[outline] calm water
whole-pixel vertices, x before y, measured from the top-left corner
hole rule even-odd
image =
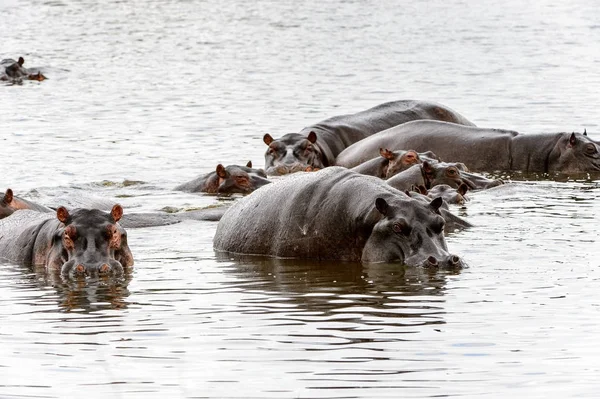
[[[136,266],[123,281],[62,282],[11,263],[0,266],[0,397],[307,397],[330,398],[406,397],[597,397],[599,385],[600,278],[598,240],[600,189],[596,181],[559,182],[541,181],[472,196],[472,202],[458,211],[477,227],[447,237],[450,250],[465,257],[470,267],[460,272],[428,272],[383,265],[330,264],[216,257],[211,243],[217,223],[189,222],[166,227],[129,230]],[[281,135],[334,115],[359,111],[386,101],[415,98],[438,101],[459,111],[480,126],[514,129],[524,132],[587,131],[600,140],[597,106],[600,102],[600,28],[596,1],[577,0],[559,5],[550,2],[433,0],[429,2],[289,1],[144,1],[4,0],[0,2],[1,58],[24,56],[27,65],[41,67],[50,80],[0,87],[0,186],[47,204],[68,203],[76,193],[118,199],[128,212],[209,206],[219,202],[213,197],[176,193],[171,188],[222,163],[263,163],[262,134]],[[130,186],[124,180],[146,182]]]

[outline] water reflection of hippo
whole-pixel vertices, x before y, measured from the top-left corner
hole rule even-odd
[[[70,212],[64,207],[57,208],[55,219],[49,214],[25,210],[17,212],[0,222],[0,257],[13,262],[29,266],[43,266],[50,272],[60,271],[62,275],[68,276],[102,274],[122,275],[124,269],[133,265],[133,258],[127,243],[127,232],[118,224],[124,211],[120,205],[115,205],[109,213],[94,209],[76,209]]]
[[[16,61],[12,59],[5,59],[0,62],[0,80],[6,81],[33,80],[42,81],[47,79],[39,70],[35,69],[28,69],[23,67],[24,61],[23,57],[18,57],[20,58]]]
[[[507,130],[478,128],[437,121],[414,121],[378,133],[348,148],[338,156],[337,163],[342,166],[353,167],[366,155],[376,156],[380,147],[395,149],[411,148],[417,151],[431,150],[442,159],[465,163],[471,171],[521,171],[527,173],[543,173],[554,172],[571,173],[600,171],[600,147],[585,135],[574,133],[522,134]]]
[[[354,114],[333,117],[302,129],[299,133],[289,133],[276,140],[269,134],[264,134],[263,141],[269,146],[265,154],[265,168],[268,175],[281,174],[305,170],[309,167],[315,169],[319,169],[334,165],[337,155],[351,145],[371,135],[394,126],[418,119],[428,119],[439,120],[474,126],[471,122],[458,113],[443,105],[429,102],[406,100],[385,103],[364,111]],[[375,154],[367,159],[374,158]]]
[[[10,188],[6,190],[4,197],[0,201],[0,219],[10,215],[16,210],[25,209],[35,210],[41,212],[53,212],[50,208],[44,206],[13,195],[13,192]]]
[[[346,261],[379,262],[402,262],[410,266],[463,266],[459,256],[449,254],[443,233],[445,221],[438,211],[443,202],[440,198],[424,204],[389,186],[381,179],[356,173],[345,168],[333,167],[313,173],[296,174],[259,190],[235,203],[224,215],[218,225],[214,240],[214,250],[236,253],[324,260],[333,259]]]
[[[412,150],[404,151],[405,150],[391,151],[387,149],[380,148],[380,156],[369,160],[351,169],[355,172],[386,179],[391,177],[398,173],[407,169],[413,165],[421,163],[425,160],[432,161],[440,161],[438,157],[433,153],[429,151],[424,153],[418,153]]]
[[[229,194],[238,193],[247,194],[266,184],[270,183],[263,169],[253,169],[251,160],[246,166],[232,165],[225,167],[221,164],[217,165],[216,170],[200,176],[193,180],[175,187],[175,190],[190,192],[202,192],[216,194]]]

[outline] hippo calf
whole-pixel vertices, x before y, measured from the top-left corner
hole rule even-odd
[[[26,209],[35,210],[39,212],[52,212],[52,209],[16,196],[14,196],[12,189],[8,188],[5,193],[3,197],[0,201],[0,219],[1,219],[10,215],[17,210]]]
[[[32,69],[28,69],[23,67],[24,61],[23,57],[18,57],[20,58],[16,61],[12,59],[3,59],[0,63],[0,80],[5,81],[19,81],[24,79],[27,80],[33,80],[42,81],[47,79],[40,71]]]
[[[487,129],[444,122],[443,121],[414,121],[377,133],[348,148],[338,156],[337,164],[347,167],[354,167],[366,156],[375,157],[381,146],[391,150],[411,148],[417,151],[431,150],[442,159],[462,162],[474,171],[519,171],[527,173],[567,173],[600,172],[600,146],[584,134],[572,133],[523,134],[514,131],[497,129]]]
[[[330,167],[314,173],[298,173],[263,188],[233,204],[224,214],[218,225],[214,240],[214,250],[234,253],[324,260],[361,261],[366,263],[377,262],[401,262],[409,266],[434,266],[461,267],[463,263],[459,256],[449,254],[443,233],[445,221],[438,211],[442,203],[441,197],[424,204],[389,186],[381,179],[364,175],[339,167]]]
[[[52,218],[49,214],[25,210],[14,213],[0,222],[0,258],[28,266],[43,266],[50,272],[59,272],[65,276],[106,275],[121,275],[124,269],[133,265],[133,257],[127,243],[127,233],[118,223],[124,213],[121,205],[115,205],[109,213],[95,209],[76,209],[70,212],[65,207],[59,207],[56,212],[56,217]]]
[[[216,170],[200,176],[189,182],[177,186],[174,190],[190,192],[202,192],[214,194],[231,194],[236,193],[247,194],[269,183],[270,183],[265,173],[262,169],[253,169],[251,160],[245,166],[231,165],[225,167],[221,164],[217,165]]]
[[[446,106],[430,102],[409,100],[404,100],[385,103],[366,110],[353,114],[332,117],[303,129],[298,133],[289,133],[276,140],[269,134],[264,134],[263,141],[268,147],[265,156],[265,168],[268,175],[290,173],[307,170],[305,168],[319,169],[334,165],[336,157],[345,149],[355,143],[373,134],[413,120],[426,119],[447,121],[471,126],[475,125],[461,115]],[[375,154],[367,159],[375,158]]]

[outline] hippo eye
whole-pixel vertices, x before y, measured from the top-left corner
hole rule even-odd
[[[312,152],[313,150],[312,144],[311,146],[310,144],[305,148],[305,152],[308,153]]]
[[[585,151],[586,153],[591,155],[597,153],[597,150],[595,145],[590,143],[591,144],[586,145]]]
[[[392,225],[392,229],[395,233],[400,234],[407,236],[411,234],[412,228],[402,223],[395,223]]]
[[[459,172],[455,169],[448,169],[447,172],[448,176],[456,176],[458,173]]]
[[[241,184],[247,184],[248,180],[247,178],[243,177],[236,177],[236,183]]]
[[[431,227],[431,231],[437,235],[441,234],[444,228],[444,223],[443,221],[441,222],[432,224]]]

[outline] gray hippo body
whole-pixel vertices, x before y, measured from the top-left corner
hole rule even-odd
[[[419,119],[430,119],[447,121],[471,126],[475,125],[458,113],[443,105],[430,102],[406,100],[385,103],[364,111],[348,115],[336,116],[305,128],[298,133],[289,133],[276,140],[267,133],[262,139],[269,147],[265,154],[265,168],[268,175],[276,175],[321,168],[334,165],[336,157],[345,149],[357,142],[371,135],[397,125]],[[376,154],[369,158],[374,158]]]
[[[264,185],[270,183],[263,169],[256,169],[252,168],[252,163],[250,160],[245,166],[231,165],[225,167],[221,164],[217,165],[216,170],[200,176],[193,180],[175,187],[175,190],[190,192],[201,192],[213,194],[229,194],[238,193],[247,194]]]
[[[19,197],[14,195],[12,189],[8,188],[5,193],[3,197],[0,201],[0,219],[8,216],[18,210],[28,209],[33,210],[40,212],[52,212],[52,209],[25,199]]]
[[[318,172],[297,174],[265,187],[236,202],[225,214],[218,225],[214,240],[214,250],[242,254],[326,260],[331,259],[346,261],[379,262],[401,262],[410,266],[462,266],[461,258],[449,254],[443,234],[444,220],[438,211],[442,203],[441,198],[424,204],[389,186],[380,179],[359,174],[343,168],[333,167]]]
[[[600,147],[585,135],[575,133],[521,134],[514,131],[495,129],[487,129],[436,121],[414,121],[378,133],[348,148],[338,156],[337,164],[347,167],[353,167],[366,156],[375,157],[381,146],[391,150],[411,148],[417,151],[431,150],[443,160],[450,160],[466,164],[469,169],[475,171],[521,171],[527,173],[547,173],[554,172],[567,173],[596,172],[600,171]]]
[[[23,67],[24,63],[23,57],[19,57],[17,61],[10,59],[3,59],[0,63],[0,80],[5,81],[18,82],[24,80],[33,80],[42,81],[47,78],[37,69],[32,68],[28,69]]]
[[[0,221],[0,258],[28,266],[42,266],[51,272],[59,272],[66,276],[102,274],[122,275],[124,268],[133,266],[133,257],[127,243],[126,230],[118,224],[123,212],[121,205],[115,205],[110,213],[94,209],[76,209],[69,213],[64,207],[58,208],[54,217],[50,214],[27,210],[21,210]]]

